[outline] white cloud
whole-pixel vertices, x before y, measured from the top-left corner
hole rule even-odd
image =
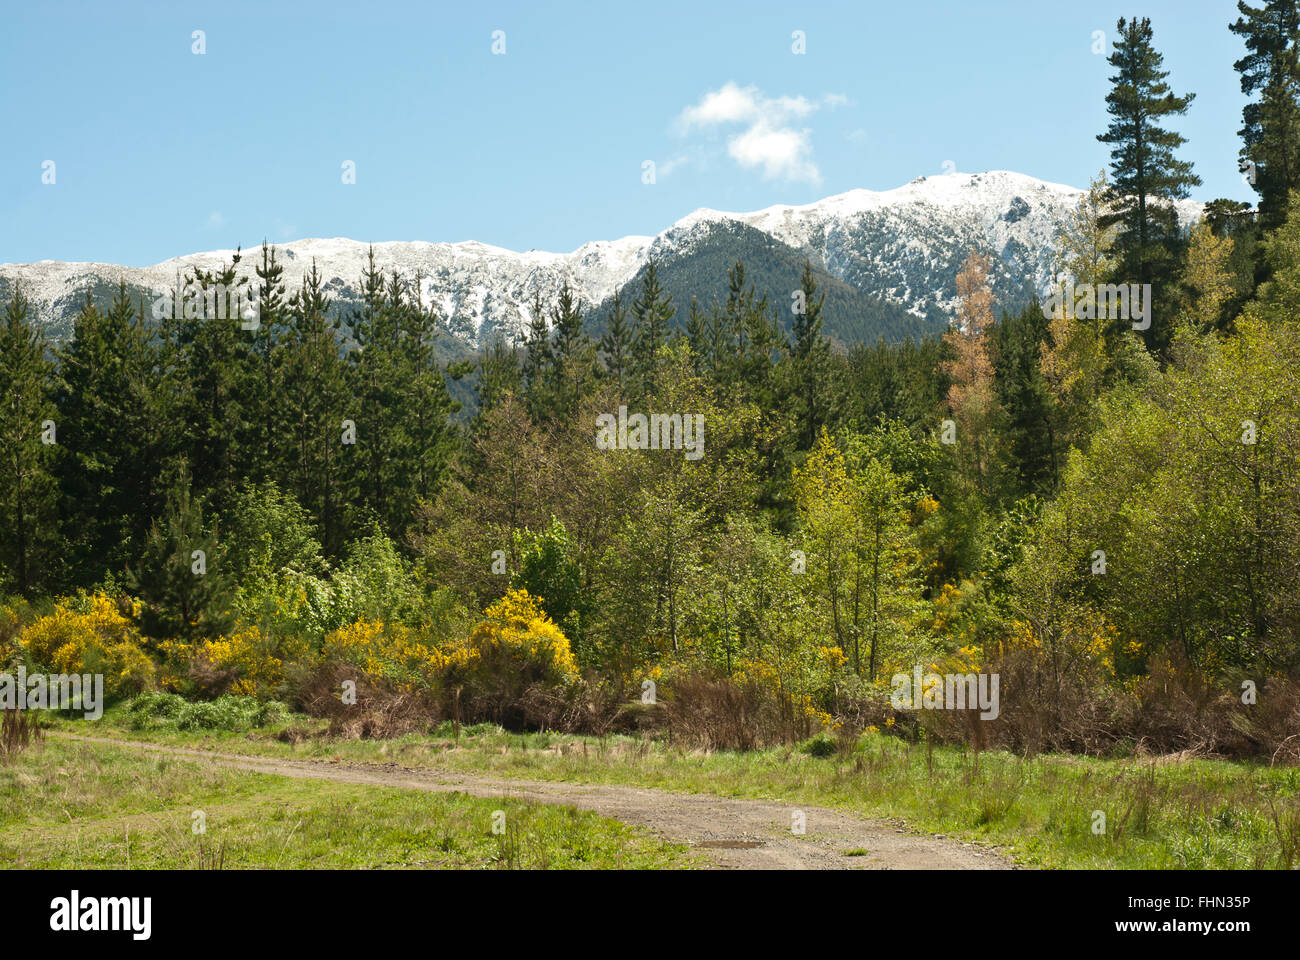
[[[744,168],[762,167],[764,178],[818,183],[821,173],[811,159],[810,131],[785,128],[773,128],[764,121],[760,121],[728,142],[728,154]]]
[[[761,169],[764,178],[817,183],[821,180],[820,172],[812,158],[811,129],[794,127],[794,121],[807,117],[824,106],[831,108],[847,104],[847,98],[839,94],[829,94],[816,103],[803,96],[765,97],[756,86],[741,87],[732,81],[717,90],[706,93],[697,104],[684,109],[677,119],[677,131],[684,136],[694,130],[743,125],[745,129],[730,136],[727,145],[728,155],[744,169]]]
[[[755,87],[741,88],[731,82],[718,90],[706,94],[696,106],[685,108],[679,119],[684,132],[694,126],[708,126],[749,121],[757,115],[759,110],[759,98]]]
[[[213,211],[210,215],[207,222],[208,227],[213,228],[218,228],[224,225],[225,221],[223,214],[219,211]]]

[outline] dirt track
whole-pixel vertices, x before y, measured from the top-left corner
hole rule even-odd
[[[58,735],[67,739],[204,760],[226,766],[274,775],[430,791],[460,792],[481,797],[505,797],[577,807],[649,830],[669,840],[686,843],[704,852],[717,868],[729,869],[1006,869],[1014,866],[1009,860],[981,846],[946,837],[914,834],[885,822],[864,820],[843,812],[791,802],[725,798],[618,785],[516,780],[387,765],[322,762],[225,754],[187,748],[105,738]],[[801,811],[805,817],[805,835],[795,836],[791,828],[794,811]],[[864,850],[866,855],[846,856],[846,852]]]

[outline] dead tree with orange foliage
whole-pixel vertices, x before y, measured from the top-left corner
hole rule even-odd
[[[990,455],[992,447],[988,436],[995,404],[992,365],[988,348],[988,334],[993,325],[993,295],[988,279],[991,262],[987,255],[971,251],[956,279],[958,299],[957,314],[944,339],[951,349],[952,358],[942,365],[952,382],[946,399],[957,427],[957,443],[980,493],[988,495],[990,482]]]

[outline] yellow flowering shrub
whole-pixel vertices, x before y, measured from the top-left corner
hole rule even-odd
[[[478,660],[477,652],[462,644],[449,644],[441,647],[428,641],[417,632],[401,625],[368,620],[359,620],[326,634],[320,658],[326,662],[346,663],[356,667],[371,679],[388,681],[405,690],[437,690],[454,672],[463,671]]]
[[[819,646],[817,649],[817,654],[828,667],[833,671],[837,671],[844,667],[848,662],[848,658],[839,646]]]
[[[284,682],[284,663],[271,646],[271,642],[256,626],[237,631],[233,635],[203,642],[197,645],[194,655],[204,660],[216,671],[236,673],[236,678],[227,692],[243,695],[254,695],[272,692]]]
[[[1058,653],[1066,653],[1101,668],[1113,676],[1115,668],[1114,658],[1117,650],[1127,651],[1131,657],[1142,652],[1142,646],[1121,641],[1116,627],[1100,612],[1082,607],[1065,613],[1055,630],[1045,637],[1028,622],[1019,619],[1012,623],[1010,635],[1004,640],[1008,649],[1025,649],[1042,650],[1045,642],[1056,645]]]
[[[775,666],[766,660],[760,658],[745,656],[740,656],[736,661],[732,675],[733,679],[742,684],[751,682],[761,687],[777,690],[783,690],[784,686],[780,672]]]
[[[560,685],[572,683],[580,674],[567,637],[544,612],[539,602],[524,589],[515,589],[485,610],[485,618],[476,625],[465,644],[478,661],[472,672],[481,677],[490,672],[503,677],[515,675],[519,679]]]
[[[1012,622],[1010,635],[1007,639],[1007,644],[1013,649],[1042,649],[1041,640],[1037,632],[1029,622],[1022,620],[1016,620]]]
[[[21,627],[21,622],[16,608],[11,604],[0,605],[0,668],[6,666],[19,651],[18,638]]]
[[[53,673],[104,674],[105,691],[112,697],[139,692],[153,687],[156,674],[155,665],[144,649],[139,633],[131,619],[124,614],[115,600],[101,593],[59,600],[52,614],[40,618],[22,631],[19,641],[33,665],[47,669]]]
[[[934,608],[932,630],[937,635],[943,635],[949,628],[949,624],[960,615],[960,604],[963,599],[963,592],[960,587],[951,583],[944,583],[941,588],[933,603]]]
[[[499,717],[516,708],[531,689],[552,692],[567,688],[579,678],[578,666],[567,637],[545,613],[538,600],[520,588],[486,608],[483,618],[464,639],[437,642],[424,632],[395,623],[361,619],[326,633],[319,656],[323,664],[349,664],[368,678],[398,690],[429,694],[442,699],[449,710],[464,711],[461,715]]]
[[[818,709],[809,703],[805,702],[801,704],[803,715],[822,729],[829,730],[838,729],[839,724],[834,722],[830,714],[825,711]]]
[[[931,668],[935,672],[940,673],[963,674],[980,672],[984,666],[984,658],[980,650],[971,644],[960,648],[954,652],[938,658]]]

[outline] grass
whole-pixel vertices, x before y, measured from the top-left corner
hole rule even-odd
[[[685,847],[664,842],[615,821],[570,808],[503,799],[479,799],[460,794],[368,787],[237,771],[197,761],[138,753],[117,747],[49,738],[0,767],[0,863],[12,868],[38,869],[149,868],[463,868],[657,868],[690,866],[695,860]],[[493,813],[504,811],[504,834],[493,834]]]
[[[1066,755],[1042,755],[1029,759],[996,750],[975,756],[961,749],[912,744],[880,734],[865,735],[853,751],[818,757],[794,746],[743,753],[690,751],[657,741],[623,737],[595,738],[553,734],[509,734],[489,725],[462,728],[457,739],[449,724],[428,736],[409,736],[389,741],[340,741],[310,738],[295,745],[274,739],[275,727],[250,734],[129,731],[123,712],[110,710],[99,724],[59,720],[65,730],[252,754],[381,763],[539,780],[614,783],[727,796],[788,800],[840,808],[868,816],[901,820],[916,829],[1000,845],[1022,863],[1046,867],[1234,869],[1300,866],[1300,770],[1215,760],[1098,759]],[[320,727],[298,716],[289,726]],[[1105,831],[1094,833],[1101,811]]]

